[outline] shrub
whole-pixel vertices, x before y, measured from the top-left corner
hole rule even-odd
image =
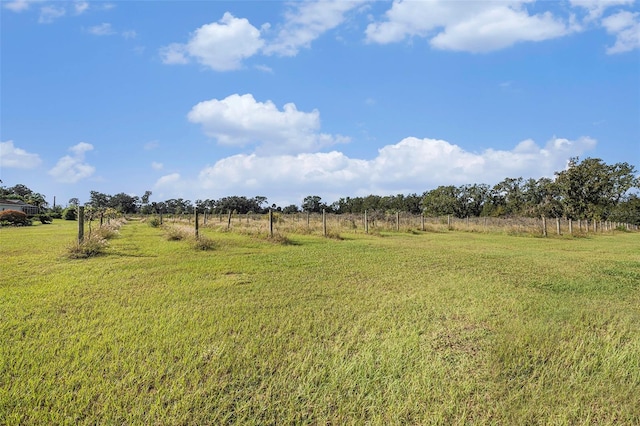
[[[95,235],[89,237],[85,237],[83,241],[81,242],[76,241],[67,247],[68,257],[74,259],[78,259],[92,257],[101,254],[107,246],[108,244],[107,240]]]
[[[0,222],[6,223],[7,225],[18,226],[28,226],[32,224],[31,220],[27,216],[24,212],[15,210],[7,210],[0,212]]]
[[[194,232],[192,228],[186,226],[182,226],[178,225],[179,226],[170,226],[166,228],[166,236],[167,240],[172,241],[176,241],[188,239],[192,234]]]
[[[65,220],[77,220],[77,211],[75,207],[69,207],[64,210],[62,215]]]
[[[160,220],[158,217],[153,217],[149,219],[148,218],[147,222],[151,227],[156,228],[160,226],[161,225]]]
[[[48,224],[52,223],[53,220],[52,217],[46,214],[40,214],[39,217],[40,222],[43,224]]]
[[[191,243],[193,248],[197,250],[202,250],[204,251],[214,249],[215,245],[214,241],[206,236],[200,235],[198,238],[194,239],[192,243]]]

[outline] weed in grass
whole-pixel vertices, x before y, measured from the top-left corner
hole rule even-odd
[[[198,238],[194,238],[190,241],[191,245],[194,249],[204,251],[211,250],[215,248],[215,241],[208,237],[203,235],[199,235]]]
[[[175,224],[167,225],[164,227],[165,231],[166,239],[170,241],[179,241],[188,239],[193,236],[195,232],[193,228],[185,225]]]
[[[108,245],[107,239],[99,237],[97,234],[85,237],[81,242],[77,241],[77,240],[67,246],[67,256],[72,259],[79,259],[93,257],[104,253],[104,251]]]

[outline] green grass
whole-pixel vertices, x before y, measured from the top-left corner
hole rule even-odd
[[[197,250],[187,241],[167,241],[165,230],[134,221],[123,226],[102,255],[87,259],[69,259],[64,250],[74,238],[76,222],[55,221],[52,225],[0,229],[0,424],[467,424],[640,424],[640,233],[619,233],[578,238],[537,238],[466,232],[356,234],[341,231],[341,240],[288,233],[285,244],[251,235],[200,228],[200,233],[214,241],[212,250]]]

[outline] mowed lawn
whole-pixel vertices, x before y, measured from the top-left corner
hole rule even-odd
[[[581,238],[541,238],[465,232],[389,233],[374,235],[344,232],[341,240],[313,235],[288,235],[288,245],[236,233],[204,229],[199,231],[215,241],[214,250],[198,251],[184,241],[167,241],[163,230],[135,220],[126,223],[101,257],[71,260],[65,256],[67,246],[74,240],[76,222],[55,221],[52,225],[0,229],[0,424],[341,424],[640,424],[640,233],[619,233]]]

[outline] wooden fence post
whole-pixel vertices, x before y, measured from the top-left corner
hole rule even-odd
[[[399,211],[397,212],[396,213],[396,231],[400,231],[400,215]]]
[[[231,210],[228,210],[228,218],[227,229],[230,229],[232,217],[232,213]]]
[[[323,236],[326,237],[327,235],[326,218],[325,208],[322,211],[322,218]]]
[[[425,218],[424,214],[421,214],[421,228],[423,232],[426,230],[425,227]]]
[[[364,215],[364,221],[365,233],[368,234],[368,217],[367,210],[365,210]]]
[[[82,243],[84,239],[84,206],[78,206],[78,243]]]
[[[546,237],[547,237],[547,233],[546,220],[545,216],[542,216],[542,228],[543,236]]]
[[[569,217],[568,222],[569,234],[572,235],[572,219],[570,218]]]
[[[272,209],[269,209],[268,215],[269,225],[269,235],[272,239],[273,235],[273,214]]]
[[[194,224],[195,232],[195,238],[198,239],[199,237],[199,217],[197,207],[194,207],[194,218],[195,226]]]
[[[557,235],[561,235],[560,222],[560,218],[558,217],[556,217],[556,225]]]
[[[449,230],[451,230],[451,215],[447,215],[447,225]]]

